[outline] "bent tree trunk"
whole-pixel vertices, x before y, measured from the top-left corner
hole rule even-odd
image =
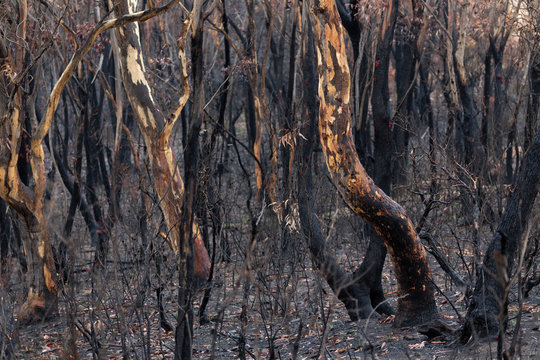
[[[367,63],[368,51],[364,45],[360,49],[360,42],[363,36],[360,32],[364,31],[361,22],[354,14],[355,6],[347,7],[342,0],[338,0],[336,3],[342,24],[347,31],[352,44],[355,67],[352,89],[353,99],[353,115],[355,119],[354,136],[356,149],[361,161],[367,160],[368,147],[366,143],[371,142],[367,124],[369,89],[368,63]],[[373,229],[369,226],[369,245],[364,258],[360,266],[353,274],[354,285],[363,289],[362,294],[365,298],[360,302],[367,305],[360,313],[360,317],[367,317],[375,307],[379,313],[394,314],[394,310],[385,300],[382,284],[382,273],[387,251],[383,242]],[[387,29],[384,32],[386,39],[378,39],[377,60],[377,70],[388,69],[388,55],[385,64],[380,65],[380,54],[388,54],[390,50],[396,11],[386,11],[386,15],[391,21],[385,21],[384,25]],[[388,146],[385,150],[388,156],[379,151],[375,152],[375,181],[384,191],[390,194],[390,181],[384,181],[386,172],[390,171],[390,166],[382,163],[385,158],[390,159],[391,150]],[[381,74],[373,75],[378,79],[380,84],[388,83],[387,70]],[[382,93],[373,95],[383,101]],[[381,131],[390,132],[386,125]],[[387,187],[382,187],[380,183],[386,183]],[[392,8],[397,10],[397,6],[393,5]],[[389,142],[383,142],[385,147]],[[380,128],[376,135],[380,135]],[[383,35],[381,30],[378,36]]]
[[[405,149],[400,149],[397,139],[398,132],[405,136],[404,130],[394,126],[389,109],[388,77],[390,57],[394,35],[394,30],[396,23],[399,0],[390,0],[384,13],[382,23],[377,35],[377,44],[375,52],[375,64],[371,100],[374,129],[374,180],[376,185],[390,197],[394,173],[401,171],[395,165],[398,154],[406,153]],[[382,240],[371,227],[368,232],[370,241],[365,258],[360,267],[355,272],[355,278],[370,288],[370,294],[372,306],[377,306],[380,311],[393,314],[393,310],[385,300],[381,279],[383,269],[386,256],[386,248]]]
[[[369,297],[370,288],[354,281],[352,277],[343,270],[332,255],[325,251],[325,238],[322,232],[317,218],[313,210],[314,199],[311,166],[312,151],[315,141],[318,112],[315,110],[317,105],[316,95],[317,91],[317,79],[315,66],[312,30],[308,19],[304,16],[303,28],[307,30],[302,39],[302,69],[304,88],[302,110],[309,121],[302,127],[302,132],[306,138],[306,142],[300,142],[300,151],[298,151],[298,193],[299,213],[302,230],[307,239],[309,248],[314,263],[338,298],[342,301],[346,308],[350,318],[354,321],[360,318],[367,318],[372,312],[373,308]],[[380,283],[380,275],[378,279]]]
[[[422,246],[412,223],[401,206],[394,201],[375,185],[361,164],[356,153],[352,137],[350,107],[350,76],[343,36],[338,13],[333,0],[311,0],[309,4],[315,31],[315,50],[317,55],[319,84],[319,130],[322,147],[329,172],[340,193],[348,205],[374,227],[383,240],[391,255],[398,284],[398,311],[395,326],[407,326],[427,322],[438,317],[426,252]]]
[[[502,305],[503,312],[507,314],[507,300],[500,297],[504,293],[500,272],[506,272],[502,277],[503,283],[510,277],[515,257],[531,215],[540,184],[540,125],[536,130],[536,134],[527,152],[524,157],[519,176],[513,187],[513,191],[508,200],[504,213],[485,255],[481,272],[476,284],[472,300],[467,313],[466,320],[462,333],[462,341],[467,341],[475,333],[483,337],[496,334],[502,328],[506,327],[506,324],[499,324],[498,315]],[[507,260],[502,262],[507,264],[506,269],[497,269],[496,257],[503,257]]]
[[[185,58],[184,43],[179,46],[179,56],[181,60],[183,93],[175,110],[166,118],[158,108],[154,100],[151,88],[146,78],[146,74],[138,27],[137,23],[131,23],[126,25],[118,31],[122,74],[124,85],[128,99],[132,107],[141,133],[145,142],[150,161],[151,171],[156,190],[169,232],[167,239],[170,245],[176,253],[180,253],[180,246],[188,245],[181,242],[183,229],[180,225],[184,192],[184,185],[176,159],[169,142],[170,135],[174,125],[190,94]],[[196,281],[200,282],[206,280],[209,273],[210,260],[195,219],[192,227],[194,274]],[[133,11],[126,0],[119,2],[116,9],[120,15],[129,13]],[[182,34],[182,41],[185,42],[186,34]],[[175,4],[174,0],[168,4]],[[186,253],[191,252],[188,248]]]

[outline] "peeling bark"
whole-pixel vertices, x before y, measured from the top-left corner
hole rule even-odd
[[[307,139],[301,142],[297,160],[299,172],[298,177],[298,196],[299,214],[302,230],[307,240],[308,246],[314,263],[338,298],[343,302],[348,312],[350,319],[354,321],[360,318],[367,318],[373,310],[369,296],[370,288],[354,281],[353,277],[345,272],[333,256],[326,251],[325,244],[325,238],[320,228],[319,222],[313,209],[314,201],[312,174],[311,168],[313,147],[316,142],[318,113],[315,109],[317,108],[316,94],[318,85],[314,59],[313,38],[311,27],[308,21],[304,21],[303,28],[307,29],[307,34],[303,33],[302,64],[302,72],[304,81],[303,112],[308,119],[301,131]]]
[[[404,209],[376,186],[361,164],[356,153],[352,137],[350,109],[350,76],[341,26],[335,3],[331,0],[309,1],[310,10],[315,31],[315,43],[318,65],[319,87],[318,91],[320,100],[319,113],[319,130],[321,142],[328,170],[341,195],[350,207],[372,225],[384,241],[391,255],[398,284],[398,313],[396,319],[396,326],[406,326],[426,322],[438,317],[431,281],[431,277],[426,253],[410,220],[407,216]]]
[[[127,96],[144,139],[150,160],[150,165],[156,191],[160,199],[160,203],[169,231],[167,239],[174,251],[178,254],[182,236],[179,222],[182,211],[182,207],[184,192],[184,185],[176,159],[169,142],[172,129],[189,96],[189,87],[186,69],[186,60],[183,42],[187,34],[182,35],[179,46],[179,56],[181,60],[183,87],[183,93],[174,111],[167,117],[158,109],[153,98],[152,91],[145,75],[145,67],[142,55],[138,24],[130,23],[119,29],[118,34],[123,78]],[[204,281],[208,276],[210,265],[210,260],[196,221],[193,220],[192,234],[194,241],[193,249],[195,278]],[[125,0],[118,4],[119,15],[129,13],[129,6]],[[187,32],[188,24],[184,24]]]
[[[372,87],[370,86],[371,78],[368,62],[369,50],[366,45],[368,32],[362,30],[362,26],[358,18],[352,14],[354,6],[350,9],[340,0],[335,2],[343,25],[347,32],[352,43],[354,60],[354,73],[352,77],[353,84],[351,93],[353,99],[352,112],[354,127],[353,131],[356,149],[362,163],[366,163],[369,159],[371,139],[368,112],[368,101]],[[372,227],[368,227],[369,245],[361,265],[353,274],[353,280],[357,287],[362,287],[363,291],[355,294],[365,297],[359,302],[367,304],[365,314],[360,316],[367,317],[375,307],[379,313],[394,314],[394,310],[385,300],[382,284],[382,272],[387,252],[384,244]],[[386,71],[384,76],[380,74],[381,68],[377,67],[378,74],[374,76],[380,80],[380,84],[388,81]],[[374,154],[376,163],[386,156],[383,152],[379,151]],[[387,153],[392,152],[387,142],[383,142],[383,150]],[[385,173],[390,170],[390,166],[381,166]],[[376,182],[382,180],[384,173],[379,172],[381,179],[374,178]],[[382,132],[389,132],[388,127],[383,127]],[[379,97],[378,102],[385,102],[384,98]],[[376,98],[383,94],[375,93]],[[390,52],[387,44],[385,51]],[[388,67],[388,61],[384,66]],[[379,109],[385,109],[382,105]],[[384,190],[389,193],[390,189]]]
[[[257,83],[258,66],[255,40],[254,9],[254,4],[252,0],[246,0],[246,6],[248,13],[248,21],[247,34],[248,42],[246,50],[246,55],[250,57],[252,64],[249,72],[248,73],[248,80],[252,95],[250,101],[252,99],[255,118],[253,132],[254,136],[253,141],[253,152],[255,155],[255,172],[257,192],[257,196],[258,200],[262,199],[263,185],[263,171],[260,165],[261,163],[261,151],[262,129],[262,111],[259,93],[259,89]]]
[[[81,47],[75,39],[76,50],[69,61],[50,93],[45,114],[32,132],[30,140],[29,159],[32,172],[31,186],[24,185],[19,176],[17,167],[18,155],[21,140],[22,118],[22,100],[21,87],[25,81],[26,71],[17,71],[12,60],[4,37],[0,38],[0,113],[0,175],[0,196],[21,216],[24,230],[22,238],[28,265],[27,283],[29,288],[27,298],[19,312],[19,319],[21,323],[41,320],[56,312],[57,304],[57,293],[56,276],[48,232],[43,212],[43,200],[47,183],[43,147],[43,142],[48,133],[63,90],[84,56],[90,51],[99,35],[107,30],[137,21],[145,21],[168,10],[177,3],[173,0],[161,7],[102,21],[93,28]],[[17,37],[25,37],[24,24],[26,20],[26,1],[20,1],[19,15],[14,32]],[[24,50],[16,48],[17,66],[24,64]]]
[[[32,172],[32,184],[28,187],[20,177],[18,168],[19,154],[22,139],[23,119],[23,106],[21,84],[22,79],[17,79],[17,73],[4,37],[0,41],[0,109],[0,197],[18,213],[21,226],[21,238],[27,262],[27,272],[26,281],[28,288],[27,298],[19,310],[18,319],[20,323],[26,323],[42,320],[56,313],[57,309],[57,297],[58,291],[56,279],[56,272],[49,240],[49,235],[43,212],[43,203],[44,187],[46,180],[42,143],[32,136],[28,156],[20,161],[30,160]],[[23,56],[23,52],[19,48],[16,52],[18,57]],[[18,58],[17,63],[22,67],[23,58]],[[21,24],[26,19],[18,19]]]

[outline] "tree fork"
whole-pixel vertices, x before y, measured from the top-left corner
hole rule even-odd
[[[340,20],[333,0],[312,0],[308,2],[315,30],[315,50],[317,55],[319,84],[318,92],[320,100],[319,113],[319,130],[322,147],[329,172],[340,193],[348,205],[374,227],[383,240],[391,256],[398,284],[398,313],[396,318],[395,326],[409,326],[427,322],[438,318],[431,281],[431,277],[426,253],[413,226],[404,209],[376,186],[361,164],[356,153],[352,137],[350,107],[350,76]]]
[[[170,231],[167,237],[170,246],[179,255],[183,229],[179,226],[178,218],[182,211],[182,206],[184,194],[184,184],[177,164],[176,157],[169,142],[169,138],[175,123],[189,97],[190,93],[186,64],[185,42],[191,16],[184,25],[184,30],[179,39],[179,53],[182,83],[182,94],[174,110],[166,117],[156,106],[152,90],[146,78],[142,52],[138,28],[136,24],[128,23],[118,31],[123,80],[128,100],[132,106],[141,133],[147,146],[153,180],[167,225]],[[194,220],[192,229],[195,278],[203,281],[207,279],[210,266],[210,260],[202,239],[196,220]],[[136,14],[129,14],[130,8],[126,0],[118,3],[117,12],[121,16],[117,19],[129,18]]]

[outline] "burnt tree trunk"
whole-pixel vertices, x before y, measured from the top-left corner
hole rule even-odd
[[[371,101],[375,134],[374,151],[375,165],[374,181],[387,194],[391,195],[392,173],[392,165],[393,137],[394,125],[390,114],[389,101],[388,73],[394,30],[397,18],[399,1],[391,0],[383,17],[383,21],[378,36],[378,43],[375,56],[375,67],[373,81],[373,88]]]
[[[325,239],[314,211],[314,200],[311,165],[313,148],[316,143],[317,123],[318,118],[316,92],[318,84],[315,65],[315,55],[313,47],[313,37],[310,23],[305,21],[304,27],[308,27],[308,35],[304,34],[302,53],[302,68],[304,88],[303,97],[303,113],[309,121],[302,127],[302,132],[307,140],[300,143],[297,159],[299,172],[298,177],[298,198],[300,222],[304,235],[307,239],[308,246],[314,263],[338,298],[342,301],[346,308],[352,321],[362,318],[367,318],[373,310],[370,299],[370,288],[354,281],[325,249]]]
[[[0,68],[4,69],[0,74],[0,197],[17,212],[20,220],[21,238],[27,261],[26,283],[28,287],[26,300],[19,310],[18,318],[21,323],[39,321],[57,312],[57,293],[56,274],[43,207],[46,178],[42,143],[44,130],[31,135],[28,147],[24,149],[26,156],[20,159],[19,152],[23,135],[24,116],[21,85],[26,83],[26,79],[16,84],[16,74],[22,71],[24,51],[17,51],[18,57],[13,61],[7,42],[3,35],[0,39]],[[18,161],[30,162],[32,181],[21,178],[18,167]],[[18,24],[22,24],[26,19],[26,2],[22,0],[19,4]],[[16,34],[24,40],[24,25],[21,34]],[[40,124],[40,129],[46,130],[46,124]],[[37,90],[34,85],[34,95]]]
[[[413,87],[416,77],[416,72],[418,61],[418,53],[416,47],[416,39],[418,36],[418,22],[413,18],[411,22],[413,26],[412,28],[404,15],[400,15],[397,20],[396,41],[393,51],[395,62],[396,75],[395,77],[397,92],[397,108],[394,116],[391,130],[393,130],[392,155],[392,183],[395,185],[407,185],[407,151],[409,139],[409,129],[413,115]]]
[[[540,111],[540,50],[531,56],[533,56],[530,67],[530,78],[529,82],[530,92],[528,102],[525,130],[524,150],[526,150],[532,142],[535,127],[538,122]]]
[[[0,76],[0,140],[0,195],[21,217],[22,237],[28,264],[28,295],[19,312],[19,322],[42,320],[57,310],[57,294],[56,273],[43,208],[43,202],[47,180],[44,157],[43,142],[48,133],[63,90],[84,56],[89,52],[99,35],[106,30],[137,21],[143,21],[167,11],[177,2],[172,1],[164,6],[99,23],[92,29],[84,43],[77,47],[49,95],[46,111],[40,122],[32,130],[28,155],[32,174],[32,186],[25,186],[17,172],[18,152],[21,140],[22,116],[20,112],[22,101],[21,79],[16,78],[17,74],[23,74],[22,70],[25,48],[21,46],[16,49],[17,56],[16,61],[12,61],[4,34],[0,39],[0,66],[3,70]],[[17,29],[9,30],[18,38],[25,39],[27,8],[26,1],[18,1]],[[141,64],[140,57],[136,55],[131,63]],[[131,78],[132,82],[141,78],[140,74],[135,78]],[[35,101],[35,93],[29,96]]]
[[[352,1],[350,5],[345,3],[344,0],[338,0],[336,3],[342,24],[346,31],[352,44],[354,65],[354,70],[352,76],[352,82],[351,95],[353,99],[352,113],[354,126],[353,133],[357,152],[362,163],[366,165],[372,154],[371,147],[371,137],[370,120],[368,114],[371,89],[370,81],[371,77],[370,64],[367,64],[371,54],[369,46],[367,47],[369,32],[365,30],[360,20],[356,14],[357,1]],[[368,165],[368,173],[371,172]]]
[[[244,48],[246,58],[250,59],[252,63],[247,75],[248,85],[249,117],[245,120],[250,120],[247,124],[250,137],[250,146],[255,157],[254,162],[257,193],[257,204],[262,203],[264,195],[264,183],[266,179],[266,169],[262,169],[262,138],[263,104],[260,91],[258,83],[259,75],[255,37],[255,22],[254,17],[255,6],[252,0],[245,0],[248,15],[246,39],[247,42]]]
[[[396,319],[396,326],[407,326],[429,321],[438,317],[433,291],[431,276],[426,253],[413,226],[404,209],[381,190],[366,173],[357,156],[352,136],[350,106],[350,76],[342,30],[335,3],[329,0],[309,1],[315,32],[315,49],[317,54],[319,83],[318,92],[320,100],[319,113],[319,132],[328,170],[334,183],[347,204],[373,226],[384,242],[391,255],[398,284],[398,313]],[[388,11],[392,13],[395,2],[391,2]]]
[[[195,204],[198,191],[199,143],[199,133],[203,122],[205,99],[204,92],[203,63],[203,30],[202,1],[195,1],[193,7],[193,32],[191,36],[191,55],[193,91],[193,105],[191,109],[191,116],[184,154],[186,188],[182,205],[181,226],[183,230],[181,234],[180,261],[179,267],[178,322],[175,337],[175,359],[189,360],[192,356],[193,321],[193,294],[195,289],[193,285],[194,277],[193,271],[194,267],[193,251],[194,247],[193,227],[195,219]],[[202,237],[200,233],[196,235]],[[208,279],[199,279],[203,281]]]
[[[497,334],[500,325],[505,326],[507,324],[499,324],[498,314],[503,303],[503,312],[507,312],[507,299],[500,298],[504,292],[502,283],[510,278],[515,257],[531,214],[538,191],[538,186],[540,182],[540,127],[537,127],[535,136],[524,158],[518,178],[513,187],[513,191],[510,196],[500,222],[485,254],[480,275],[477,280],[471,303],[468,310],[462,334],[462,340],[467,341],[473,333],[485,336]],[[495,257],[504,259],[504,268],[500,269],[501,265],[497,266]]]
[[[365,88],[370,88],[368,81],[367,55],[360,52],[362,37],[362,27],[359,21],[341,1],[336,2],[342,23],[347,32],[352,43],[355,67],[352,90],[354,106],[352,111],[355,118],[354,134],[356,150],[361,160],[368,161],[369,145],[371,141],[368,123],[368,103]],[[365,258],[360,267],[354,272],[353,277],[357,285],[363,289],[363,295],[367,297],[361,301],[368,304],[365,311],[368,315],[375,306],[380,313],[393,314],[395,310],[385,301],[382,285],[382,273],[387,251],[383,242],[372,228],[368,224],[368,235],[370,239]],[[383,151],[375,153],[375,181],[380,186],[378,181],[385,182],[385,175],[390,166],[385,167],[385,171],[381,171],[380,163],[391,158],[391,147],[385,147]],[[386,69],[388,66],[388,56],[392,36],[390,32],[385,32],[387,43],[381,45],[384,49],[378,48],[377,55],[387,50]],[[381,62],[377,57],[374,79],[378,76],[382,83],[388,80],[387,72],[381,73]],[[376,138],[381,139],[382,132],[390,130],[385,128],[381,130],[376,124]],[[388,94],[384,92],[385,98],[378,97],[376,101],[385,103],[388,108]],[[393,21],[385,22],[386,26],[394,27],[395,17]],[[390,181],[383,190],[390,194]],[[388,16],[395,16],[395,13],[387,12]],[[363,46],[362,51],[367,52],[367,48]],[[372,96],[381,96],[380,92]]]
[[[174,111],[167,118],[156,106],[152,90],[146,78],[145,67],[137,24],[130,23],[125,25],[117,34],[119,39],[120,55],[122,67],[122,75],[128,100],[131,105],[141,133],[145,142],[150,160],[151,172],[156,190],[169,232],[167,239],[170,245],[178,255],[180,251],[183,230],[179,225],[179,217],[182,213],[182,207],[184,192],[184,184],[177,164],[176,157],[170,145],[169,138],[174,125],[189,96],[189,91],[184,44],[187,34],[181,34],[179,50],[179,55],[181,62],[182,94]],[[192,230],[194,239],[193,251],[195,278],[203,281],[207,280],[210,264],[210,260],[195,219]],[[121,1],[116,9],[119,14],[126,14],[132,11],[126,1]],[[163,13],[175,5],[174,0],[159,8],[146,11],[156,14]],[[186,23],[184,31],[188,32]]]
[[[86,197],[92,210],[95,221],[99,228],[97,232],[97,242],[93,265],[94,269],[105,267],[110,235],[110,230],[112,226],[111,220],[104,216],[102,206],[97,195],[97,187],[101,181],[105,186],[105,191],[108,199],[111,201],[111,193],[107,174],[102,174],[102,168],[106,167],[103,163],[103,145],[101,142],[101,130],[100,117],[102,110],[98,103],[96,87],[90,84],[86,90],[87,96],[81,98],[86,100],[86,112],[84,120],[84,143],[87,169],[86,174]],[[99,102],[103,105],[103,99]]]
[[[397,17],[399,1],[393,0],[384,14],[382,24],[378,34],[378,43],[375,54],[375,65],[371,100],[374,128],[374,179],[376,186],[390,196],[393,177],[395,173],[394,165],[399,162],[393,154],[402,152],[398,149],[403,143],[397,144],[396,141],[404,140],[405,133],[400,128],[400,135],[396,136],[394,132],[396,128],[391,119],[389,104],[389,90],[388,75],[392,45]],[[365,258],[360,267],[355,272],[354,277],[357,282],[361,282],[370,289],[370,296],[373,307],[378,306],[383,313],[393,314],[393,310],[385,300],[381,282],[382,272],[387,251],[382,238],[371,228],[368,232],[370,241]]]
[[[485,159],[489,159],[490,153],[490,147],[488,143],[492,120],[493,112],[493,106],[494,100],[493,96],[492,75],[493,72],[492,67],[492,55],[490,49],[487,50],[484,60],[484,76],[483,99],[483,113],[481,126],[480,139],[483,148]]]
[[[118,33],[122,74],[128,99],[132,107],[147,148],[152,176],[169,232],[168,242],[178,255],[179,277],[178,308],[178,324],[176,330],[175,358],[190,359],[191,353],[193,312],[192,307],[192,298],[196,285],[207,280],[210,266],[210,260],[198,226],[193,207],[196,190],[196,171],[198,156],[198,135],[201,124],[204,101],[202,83],[202,63],[199,63],[202,49],[202,1],[194,1],[192,14],[188,14],[178,41],[178,50],[182,94],[177,105],[169,116],[165,116],[156,105],[151,87],[146,77],[142,48],[137,24],[127,24]],[[195,94],[192,112],[193,119],[187,138],[185,158],[186,172],[188,176],[188,189],[184,192],[184,185],[174,153],[169,141],[173,127],[190,95],[185,48],[190,24],[193,28],[192,45],[193,70],[194,81],[200,81],[194,87]],[[116,9],[122,15],[133,11],[133,2],[120,1]],[[160,9],[166,11],[176,4],[172,1]]]

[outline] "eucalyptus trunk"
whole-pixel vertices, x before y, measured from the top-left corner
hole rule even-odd
[[[398,312],[396,318],[396,326],[406,326],[430,321],[438,317],[434,296],[427,256],[412,223],[403,208],[382,191],[367,174],[356,153],[351,130],[350,95],[350,75],[340,20],[334,1],[330,0],[308,1],[315,35],[315,51],[317,56],[319,105],[319,135],[328,170],[332,179],[346,203],[357,213],[373,226],[386,245],[392,259],[398,284]],[[396,2],[391,2],[390,7],[394,6]],[[389,12],[396,11],[390,8]]]

